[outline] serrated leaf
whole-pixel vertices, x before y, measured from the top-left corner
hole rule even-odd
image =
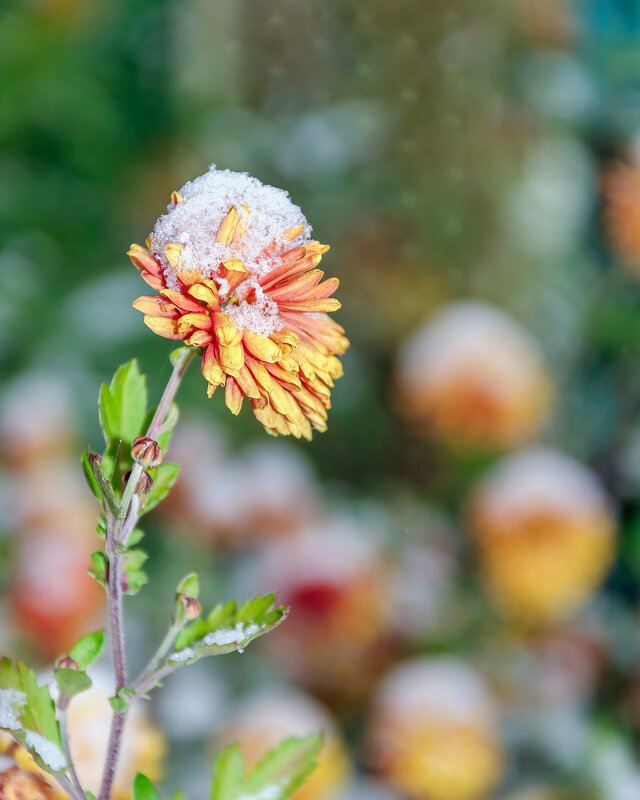
[[[213,779],[210,800],[236,800],[240,795],[244,771],[244,761],[238,746],[234,744],[226,747],[216,755],[213,765]]]
[[[63,772],[68,769],[62,746],[54,705],[48,687],[38,687],[37,680],[34,672],[20,662],[14,664],[9,658],[2,658],[0,662],[0,728],[10,732],[33,756],[40,767],[52,774]]]
[[[130,445],[135,437],[143,433],[147,410],[147,392],[146,379],[139,369],[137,359],[133,359],[117,369],[109,386],[102,384],[99,395],[99,412],[101,425],[107,446],[120,440]]]
[[[285,800],[299,789],[317,765],[317,759],[322,747],[323,739],[321,733],[301,738],[292,737],[285,740],[264,756],[244,783],[242,790],[245,799],[264,797],[273,800]]]
[[[138,773],[135,778],[133,786],[133,800],[159,800],[158,795],[156,791],[148,777],[141,773]]]
[[[125,594],[134,595],[148,582],[148,578],[145,572],[141,568],[148,558],[147,553],[140,549],[127,549],[124,554],[123,561],[123,590]]]
[[[75,660],[81,670],[86,670],[99,656],[102,650],[104,642],[104,630],[98,630],[82,637],[73,647],[70,653],[71,657]]]
[[[146,497],[143,508],[144,514],[150,511],[156,506],[167,496],[175,483],[178,477],[180,469],[179,465],[168,463],[164,463],[157,467],[148,470],[154,482],[152,487]]]
[[[91,678],[85,672],[73,669],[61,668],[63,669],[56,669],[54,674],[56,682],[62,694],[69,698],[71,698],[78,694],[91,688],[92,684]]]
[[[285,740],[265,755],[248,777],[244,778],[244,765],[241,753],[237,745],[231,745],[223,749],[214,760],[213,769],[213,778],[210,800],[287,800],[301,787],[317,765],[317,761],[322,745],[323,735],[312,735],[302,738],[291,737]]]
[[[207,617],[196,620],[181,631],[176,639],[175,652],[166,660],[171,664],[184,664],[191,663],[201,657],[229,653],[237,650],[242,651],[250,642],[271,630],[281,623],[288,613],[288,608],[274,606],[274,594],[263,597],[257,597],[238,607],[237,600],[217,605]]]

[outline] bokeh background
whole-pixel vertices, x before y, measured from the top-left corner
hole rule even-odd
[[[295,609],[285,626],[244,653],[202,662],[177,674],[133,717],[120,783],[122,791],[137,769],[163,779],[166,796],[180,786],[192,800],[205,797],[210,755],[224,741],[240,740],[250,761],[282,736],[324,728],[328,738],[319,772],[297,800],[636,800],[640,795],[640,204],[640,4],[635,0],[394,0],[107,0],[6,0],[0,12],[0,433],[0,650],[47,669],[78,635],[104,624],[104,597],[86,575],[97,510],[81,476],[78,454],[87,444],[100,448],[95,396],[119,363],[136,355],[156,397],[169,375],[168,343],[150,334],[130,304],[145,288],[125,255],[130,242],[143,242],[173,191],[214,163],[286,188],[331,250],[322,261],[327,274],[340,276],[343,308],[336,316],[352,342],[333,399],[328,431],[309,444],[267,438],[249,411],[231,418],[218,395],[209,402],[197,370],[188,376],[179,396],[182,414],[170,457],[184,466],[178,489],[146,522],[149,585],[126,605],[133,666],[142,665],[165,630],[176,580],[197,565],[206,605],[235,594],[274,590]],[[86,746],[81,758],[86,776],[96,773],[108,719],[109,674],[102,671],[93,692],[76,700],[74,725]]]

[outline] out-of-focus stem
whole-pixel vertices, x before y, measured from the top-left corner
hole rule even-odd
[[[68,707],[68,699],[64,698],[65,701],[59,705],[60,711],[60,717],[59,721],[60,733],[64,752],[67,762],[70,766],[69,775],[71,784],[76,791],[71,795],[74,799],[76,796],[81,800],[85,800],[85,793],[81,785],[76,771],[74,767],[70,750],[67,709]]]
[[[106,550],[108,565],[107,597],[108,601],[110,638],[116,683],[116,693],[127,686],[126,653],[122,608],[121,549],[128,539],[139,518],[139,499],[134,491],[144,467],[135,463],[120,502],[120,520],[110,517],[107,525]],[[154,440],[160,431],[183,376],[197,349],[190,348],[185,350],[175,359],[173,370],[145,436]],[[110,800],[127,714],[127,709],[123,711],[114,711],[99,800]]]

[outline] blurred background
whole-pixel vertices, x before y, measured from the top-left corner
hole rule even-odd
[[[6,0],[0,27],[0,376],[0,652],[30,660],[43,671],[81,634],[104,624],[104,593],[86,574],[98,511],[80,473],[79,451],[101,445],[96,408],[97,390],[121,362],[137,355],[156,398],[169,375],[168,343],[150,334],[130,302],[146,289],[125,254],[130,242],[143,242],[174,190],[215,163],[287,189],[330,249],[322,268],[341,279],[339,320],[351,340],[326,432],[307,444],[267,437],[249,411],[234,419],[193,370],[180,390],[181,419],[169,457],[184,466],[177,490],[145,523],[150,584],[126,605],[133,668],[142,665],[164,633],[177,580],[197,564],[206,605],[231,596],[271,590],[294,609],[285,625],[241,654],[206,660],[178,673],[133,716],[118,785],[122,800],[136,770],[162,780],[166,796],[180,786],[192,800],[206,795],[210,756],[224,741],[240,741],[249,762],[286,734],[326,730],[321,767],[295,800],[636,800],[640,795],[640,158],[640,3],[635,0],[394,0],[181,0]],[[84,743],[80,772],[95,781],[108,723],[109,673],[96,675],[95,689],[73,702],[72,726]],[[4,741],[0,772],[17,757]]]

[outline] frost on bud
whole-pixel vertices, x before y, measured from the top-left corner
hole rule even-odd
[[[138,463],[146,467],[154,467],[160,465],[162,461],[162,452],[156,441],[144,436],[138,436],[133,442],[131,453],[132,458]]]
[[[56,669],[62,669],[79,670],[79,666],[77,662],[70,656],[64,656],[59,659],[56,665]]]
[[[135,494],[142,497],[146,496],[152,488],[154,482],[149,473],[143,470],[135,486]],[[124,475],[124,483],[127,484],[131,475],[131,470]]]

